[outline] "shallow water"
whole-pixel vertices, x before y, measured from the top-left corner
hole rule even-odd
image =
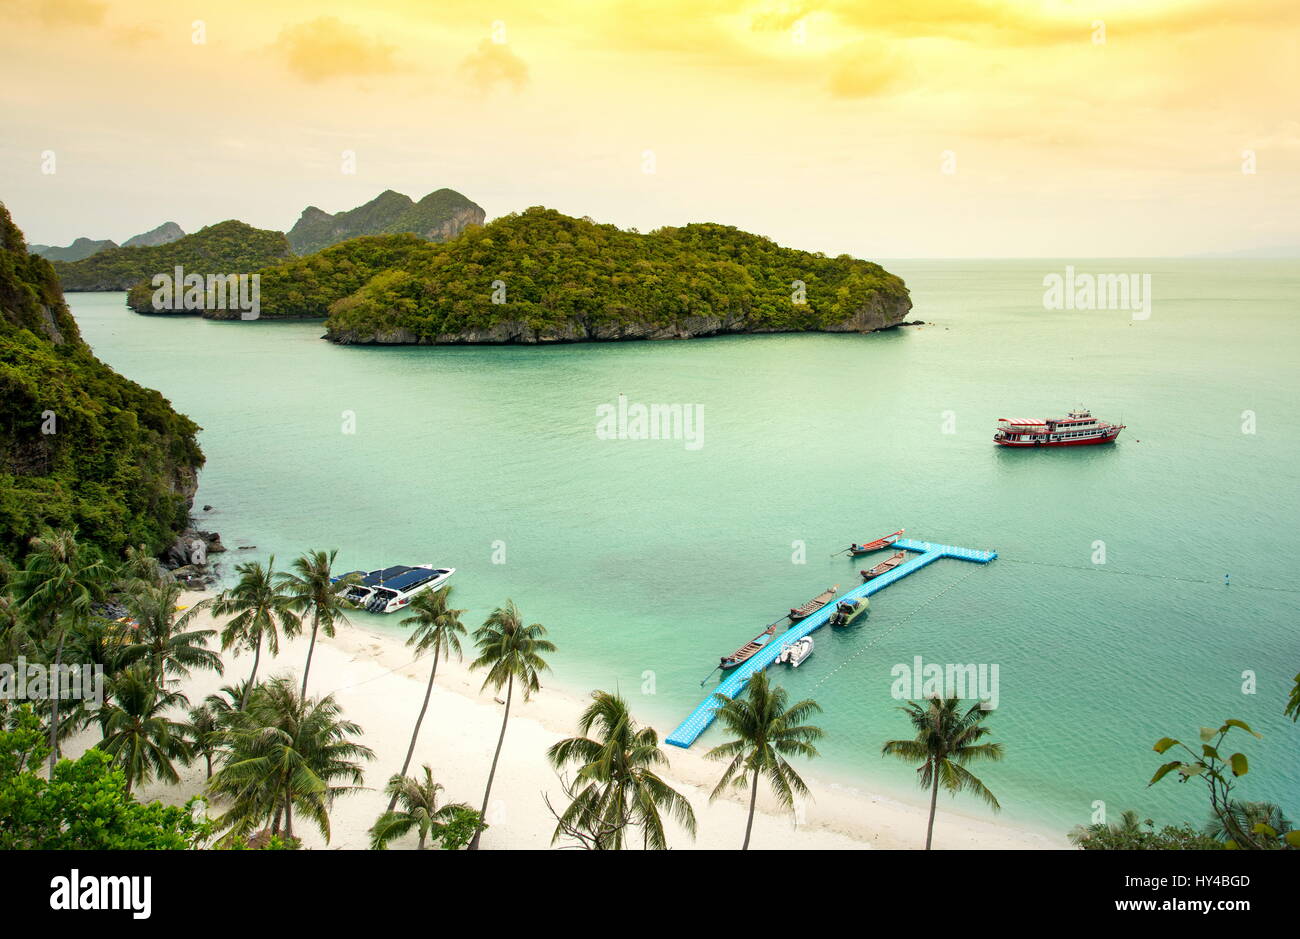
[[[95,352],[125,375],[159,390],[203,426],[202,522],[234,548],[223,563],[275,553],[281,563],[305,548],[338,547],[343,568],[422,562],[456,566],[455,599],[472,626],[508,596],[557,641],[553,682],[573,691],[618,687],[665,736],[704,694],[699,683],[716,659],[831,583],[851,587],[862,564],[829,555],[849,543],[906,526],[909,536],[1001,552],[990,566],[941,560],[877,595],[867,622],[841,633],[819,630],[811,659],[776,676],[796,697],[814,696],[823,707],[824,757],[809,772],[916,799],[912,768],[879,757],[884,739],[911,735],[891,693],[891,667],[914,662],[997,664],[999,707],[989,719],[1007,759],[977,769],[1012,819],[1063,830],[1088,819],[1095,799],[1165,821],[1203,819],[1205,799],[1193,784],[1144,787],[1160,760],[1151,743],[1237,716],[1265,736],[1240,742],[1253,767],[1239,788],[1243,798],[1276,800],[1300,816],[1300,728],[1281,716],[1289,680],[1300,668],[1295,561],[1300,543],[1297,425],[1300,263],[1253,261],[1074,261],[1081,270],[1151,272],[1153,314],[1137,322],[1126,311],[1045,311],[1042,279],[1067,261],[888,262],[913,289],[914,315],[932,325],[869,336],[800,335],[534,348],[341,348],[322,341],[317,323],[228,323],[136,316],[117,294],[70,294],[71,306]],[[1078,403],[1128,427],[1116,446],[1009,452],[990,443],[997,417],[1059,416]],[[702,406],[702,447],[679,440],[603,440],[596,435],[597,408],[624,393],[630,402]],[[362,617],[368,625],[400,633],[397,618]],[[1243,672],[1256,675],[1256,694],[1243,693]],[[956,807],[981,815],[979,804],[963,796]],[[720,741],[715,727],[696,746]]]

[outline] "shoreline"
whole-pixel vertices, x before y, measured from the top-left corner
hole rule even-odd
[[[331,810],[331,842],[310,826],[296,830],[306,848],[367,849],[367,830],[385,807],[384,783],[401,765],[428,679],[428,658],[419,658],[400,640],[352,623],[339,629],[335,638],[319,637],[312,664],[309,695],[334,694],[346,717],[362,727],[361,741],[375,750],[376,758],[364,764],[366,790],[340,798]],[[546,683],[530,702],[515,697],[482,838],[483,849],[547,849],[555,826],[542,795],[558,808],[564,803],[559,781],[544,757],[546,749],[557,740],[574,735],[585,700]],[[800,808],[798,825],[761,786],[751,844],[752,848],[843,849],[921,849],[928,808],[820,778],[822,774],[801,767],[812,796]],[[481,675],[468,672],[469,654],[463,662],[441,661],[409,775],[427,762],[444,788],[443,799],[479,806],[503,712],[491,692],[480,693]],[[671,820],[665,820],[669,843],[674,849],[736,849],[743,838],[747,804],[731,793],[710,804],[708,796],[721,773],[721,764],[704,759],[703,753],[661,744],[668,762],[659,773],[692,803],[699,834],[694,841]],[[1015,825],[971,817],[942,805],[936,816],[934,842],[938,849],[1068,849],[1067,839]],[[195,705],[224,685],[247,678],[252,656],[224,654],[226,673],[196,672],[179,687]],[[179,769],[181,780],[175,786],[151,782],[137,787],[138,798],[180,804],[205,787],[203,760]],[[308,638],[282,641],[279,656],[263,655],[259,679],[288,672],[301,676]],[[98,740],[98,729],[92,726],[69,740],[64,751],[74,758]],[[187,590],[180,602],[189,607],[209,593]],[[217,628],[210,615],[203,615],[192,628]],[[414,848],[412,836],[391,844],[390,849]]]

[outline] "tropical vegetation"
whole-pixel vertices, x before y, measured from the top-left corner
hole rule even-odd
[[[815,701],[807,698],[790,705],[786,689],[770,684],[766,672],[759,670],[750,677],[744,693],[733,698],[722,694],[715,695],[719,702],[717,717],[732,739],[707,751],[706,758],[727,762],[724,774],[710,795],[711,802],[729,789],[749,790],[748,813],[742,850],[749,848],[760,780],[766,779],[778,802],[787,809],[794,809],[796,796],[807,796],[808,787],[786,757],[812,758],[819,755],[814,743],[825,735],[822,729],[805,722],[822,709]]]
[[[915,738],[891,740],[882,745],[882,755],[920,764],[917,768],[917,781],[921,788],[930,791],[930,804],[926,835],[925,850],[931,849],[938,794],[940,787],[952,794],[967,792],[975,795],[996,811],[1001,808],[998,800],[982,781],[967,768],[968,764],[1001,760],[1005,754],[1002,744],[994,742],[980,742],[992,732],[985,722],[991,712],[978,700],[963,711],[960,700],[955,695],[947,698],[934,697],[923,701],[911,701],[899,709],[906,714],[915,732]]]
[[[165,244],[146,246],[108,248],[78,261],[54,263],[54,269],[64,291],[130,290],[137,285],[152,292],[149,281],[158,274],[173,275],[176,266],[184,268],[186,274],[231,274],[252,273],[290,256],[292,252],[284,233],[255,228],[237,220],[228,220],[205,227],[199,231]]]
[[[27,252],[23,236],[0,204],[0,455],[0,552],[14,558],[26,554],[30,537],[48,528],[78,528],[80,539],[116,556],[127,546],[145,544],[151,552],[161,551],[186,523],[188,504],[203,457],[196,441],[197,424],[173,410],[161,394],[125,379],[96,358],[83,340],[61,292],[50,262]]]

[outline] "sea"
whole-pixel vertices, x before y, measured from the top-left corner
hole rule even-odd
[[[69,294],[70,306],[95,354],[131,379],[158,390],[202,426],[203,469],[195,509],[198,527],[219,531],[230,551],[218,558],[227,579],[238,562],[274,558],[279,569],[305,549],[338,548],[341,571],[420,562],[455,567],[453,600],[471,629],[509,598],[558,645],[545,684],[582,695],[596,688],[620,692],[664,738],[718,682],[717,660],[829,585],[848,590],[868,563],[836,552],[903,527],[912,538],[999,552],[991,564],[940,560],[875,595],[868,618],[843,631],[818,630],[813,655],[796,670],[775,666],[771,676],[795,699],[814,698],[825,737],[802,772],[823,783],[924,804],[913,766],[880,756],[883,742],[912,735],[900,705],[923,692],[908,680],[927,666],[975,666],[996,705],[985,720],[1005,759],[971,766],[1003,806],[998,818],[1057,834],[1129,808],[1159,824],[1205,822],[1207,801],[1200,781],[1147,783],[1163,760],[1152,744],[1169,735],[1200,751],[1200,730],[1236,717],[1262,736],[1233,731],[1225,747],[1250,759],[1235,791],[1241,799],[1277,802],[1300,820],[1300,727],[1282,713],[1300,663],[1300,422],[1300,261],[1123,259],[885,261],[910,286],[918,325],[867,335],[754,335],[682,341],[487,347],[342,347],[323,340],[321,322],[224,322],[133,314],[121,293]],[[1033,450],[1002,449],[991,441],[998,418],[1056,418],[1077,407],[1126,427],[1115,445]],[[1141,305],[1104,294],[1063,305],[1051,285],[1116,272],[1150,288]],[[401,636],[400,616],[355,615],[359,627]],[[993,816],[975,797],[942,795],[940,803],[975,816]],[[725,739],[716,725],[694,745],[703,750]]]

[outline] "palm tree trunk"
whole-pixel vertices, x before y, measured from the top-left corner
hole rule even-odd
[[[286,839],[292,839],[293,833],[292,799],[287,791],[286,796],[284,809],[285,823],[285,827],[284,831]]]
[[[254,661],[252,671],[241,697],[240,708],[241,711],[245,710],[250,692],[254,686],[260,660],[260,655],[262,643],[262,635],[259,630],[256,644]]]
[[[933,768],[932,791],[932,795],[927,830],[927,836],[925,850],[931,850],[932,836],[937,803],[938,781],[938,770],[937,766]]]
[[[59,743],[58,739],[59,721],[59,712],[58,708],[60,696],[61,670],[61,662],[66,630],[61,629],[59,635],[54,666],[53,683],[51,699],[50,749],[49,764],[49,780],[53,780],[55,766],[59,755]]]
[[[503,742],[512,699],[513,681],[513,673],[508,680],[508,688],[502,724],[488,779],[480,815],[481,820],[485,818],[491,789]],[[468,850],[478,850],[482,828],[480,827],[476,832],[468,847]]]
[[[301,690],[300,694],[305,700],[306,696],[308,678],[314,650],[314,646],[317,638],[318,622],[317,618],[313,615],[313,625],[307,658],[305,666]]]
[[[410,765],[423,719],[426,713],[437,669],[440,650],[435,649],[432,667],[422,706],[416,721],[406,756],[399,775],[405,777]],[[390,800],[386,811],[391,813],[394,809],[398,797],[395,792]]]
[[[751,794],[751,801],[749,809],[744,841],[742,846],[742,850],[747,850],[749,845],[752,827],[755,811],[759,777],[759,772],[755,768]]]

